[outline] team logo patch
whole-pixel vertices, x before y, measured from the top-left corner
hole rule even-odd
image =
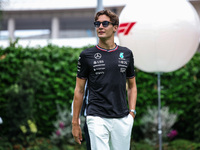
[[[121,23],[119,26],[118,30],[118,34],[122,33],[124,36],[128,35],[133,26],[137,23],[135,22],[129,22],[127,23]]]
[[[103,56],[99,53],[96,53],[94,56],[95,59],[99,59]]]
[[[124,53],[121,52],[119,56],[120,58],[124,58]]]

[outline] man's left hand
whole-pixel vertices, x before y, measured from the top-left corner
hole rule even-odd
[[[135,114],[133,112],[129,112],[129,113],[133,118],[134,119],[135,118]]]

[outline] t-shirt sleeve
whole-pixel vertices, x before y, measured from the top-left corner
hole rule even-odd
[[[130,61],[128,66],[127,71],[126,77],[129,78],[133,78],[135,76],[134,65],[134,60],[132,52],[130,54]]]
[[[87,79],[88,77],[89,69],[87,64],[86,57],[84,51],[80,54],[78,61],[77,68],[77,77],[84,79]]]

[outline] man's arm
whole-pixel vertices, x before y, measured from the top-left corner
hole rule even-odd
[[[135,110],[136,106],[137,94],[137,89],[135,77],[133,78],[128,79],[128,98],[129,108],[130,110],[133,109]],[[130,112],[130,113],[133,117],[134,119],[135,116],[133,112]]]
[[[83,101],[84,92],[86,80],[85,79],[81,79],[77,77],[76,80],[76,85],[74,93],[74,100],[73,109],[72,126],[72,133],[74,137],[76,142],[80,144],[81,144],[82,136],[81,127],[80,129],[79,120],[79,116],[81,108]]]

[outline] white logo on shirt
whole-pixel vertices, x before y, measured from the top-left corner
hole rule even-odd
[[[95,59],[99,59],[103,56],[99,53],[96,53],[94,56]]]

